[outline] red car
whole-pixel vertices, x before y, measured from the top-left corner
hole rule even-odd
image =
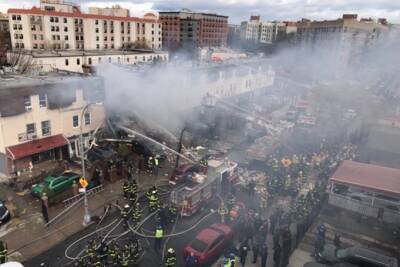
[[[231,227],[225,224],[217,223],[219,224],[214,224],[209,227],[202,230],[191,243],[187,245],[184,249],[184,257],[188,256],[192,251],[196,258],[199,265],[212,262],[215,259],[219,257],[227,246],[233,239],[233,232]]]

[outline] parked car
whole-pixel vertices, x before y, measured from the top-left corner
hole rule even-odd
[[[180,183],[184,182],[186,177],[189,175],[193,175],[193,173],[202,171],[201,170],[201,167],[198,165],[184,164],[186,165],[181,165],[177,168],[176,168],[171,177],[170,180],[173,183]]]
[[[5,205],[5,202],[2,200],[0,200],[0,225],[2,225],[8,222],[11,218],[10,212],[9,211]]]
[[[322,264],[322,263],[313,262],[309,262],[305,264],[304,263],[303,267],[357,267],[359,266],[348,263],[339,263],[331,265]]]
[[[372,250],[358,246],[356,246],[340,249],[331,244],[329,244],[324,247],[321,257],[324,263],[349,263],[354,264],[358,266],[369,267],[398,267],[398,262],[396,258],[388,256]]]
[[[225,224],[214,224],[209,227],[204,229],[198,233],[194,240],[189,243],[184,249],[184,255],[185,257],[189,255],[193,252],[197,260],[199,265],[210,263],[215,259],[219,257],[227,246],[232,241],[233,237],[233,232],[231,227]]]
[[[33,196],[37,197],[41,197],[44,192],[46,192],[47,196],[50,197],[58,194],[62,192],[63,192],[71,187],[74,181],[77,182],[81,176],[79,174],[72,172],[65,172],[59,176],[49,176],[45,177],[43,182],[36,184],[32,186],[32,190],[31,192]]]

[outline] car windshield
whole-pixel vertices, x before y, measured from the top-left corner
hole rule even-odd
[[[205,251],[207,247],[207,244],[202,241],[201,241],[197,239],[196,239],[189,245],[195,250],[201,252]]]

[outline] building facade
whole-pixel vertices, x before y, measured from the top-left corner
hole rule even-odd
[[[56,52],[42,51],[37,51],[26,53],[17,52],[19,53],[12,52],[8,53],[9,62],[13,62],[13,59],[18,59],[15,65],[18,65],[20,70],[26,68],[27,72],[36,73],[57,71],[61,70],[80,73],[93,72],[95,68],[102,64],[134,65],[143,64],[153,64],[162,61],[168,61],[169,57],[168,53],[164,51],[145,51],[141,50],[135,51],[60,51]]]
[[[241,23],[240,36],[242,40],[258,42],[260,38],[260,27],[261,23],[260,20],[260,16],[251,16],[250,21],[245,21]]]
[[[120,49],[133,45],[139,46],[143,48],[158,50],[162,49],[162,28],[157,16],[152,13],[148,13],[142,18],[130,17],[128,11],[117,6],[107,9],[93,8],[89,9],[89,13],[82,13],[78,6],[58,0],[41,0],[40,7],[34,7],[30,9],[20,9],[14,8],[8,10],[8,16],[10,24],[10,29],[12,45],[13,49],[38,50],[97,50]]]
[[[262,43],[266,43],[271,44],[277,40],[281,39],[282,37],[286,35],[286,24],[282,22],[279,22],[273,21],[271,22],[264,22],[260,23],[260,29],[259,42]]]
[[[181,10],[183,11],[169,12],[159,12],[159,18],[162,24],[163,33],[163,45],[171,50],[188,47],[222,46],[226,46],[227,42],[228,28],[228,16],[224,16],[215,14],[201,13],[197,13],[187,10]]]
[[[377,38],[382,34],[388,31],[388,26],[385,19],[380,19],[377,21],[370,19],[362,19],[358,20],[358,14],[343,14],[342,18],[334,20],[314,21],[303,19],[297,23],[297,36],[299,40],[304,41],[329,40],[339,40],[344,38],[342,37],[348,37],[354,40],[360,40],[364,41],[369,39],[371,40]]]
[[[104,93],[101,80],[96,77],[80,77],[62,76],[58,74],[44,77],[40,79],[18,75],[8,75],[0,80],[1,91],[0,122],[1,129],[0,138],[0,174],[7,175],[24,172],[38,164],[48,161],[67,159],[79,155],[78,141],[81,128],[83,130],[85,148],[89,146],[92,132],[99,127],[101,127],[105,117],[105,113],[102,101]],[[90,102],[93,105],[87,106]]]

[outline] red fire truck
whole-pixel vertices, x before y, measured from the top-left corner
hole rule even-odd
[[[202,206],[210,201],[221,192],[221,186],[224,181],[234,182],[237,177],[237,163],[225,160],[224,161],[216,160],[209,160],[206,175],[195,173],[191,176],[187,177],[185,182],[171,192],[170,200],[172,204],[179,208],[182,216],[190,216],[198,211]]]

